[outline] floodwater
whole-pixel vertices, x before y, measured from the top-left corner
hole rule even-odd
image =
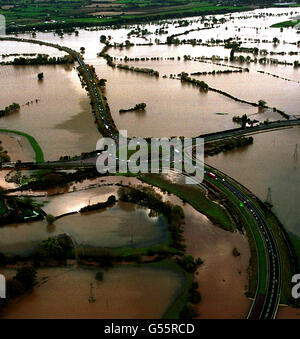
[[[63,38],[53,33],[37,33],[37,39],[43,40],[68,46],[77,50],[81,47],[85,47],[85,61],[94,65],[99,77],[107,79],[106,95],[111,108],[112,114],[118,128],[128,130],[128,136],[194,136],[236,126],[231,120],[234,115],[248,114],[260,121],[281,119],[279,115],[270,111],[260,113],[254,107],[236,102],[219,94],[211,92],[202,93],[191,85],[181,84],[179,80],[157,78],[122,70],[109,68],[104,60],[95,55],[104,47],[99,40],[101,33],[111,37],[111,42],[125,42],[127,35],[135,26],[129,26],[119,29],[79,30],[79,37],[72,34],[65,34]],[[0,126],[23,130],[36,137],[44,150],[47,159],[53,159],[65,154],[75,154],[94,149],[99,134],[94,124],[86,93],[80,87],[76,72],[71,68],[43,66],[36,68],[0,67],[5,76],[1,79],[6,90],[0,103],[9,104],[13,101],[24,103],[37,97],[41,99],[40,103],[22,107],[20,114],[1,119]],[[290,66],[269,66],[228,63],[228,65],[249,67],[249,73],[196,77],[216,88],[224,90],[243,99],[256,102],[260,99],[267,101],[268,105],[281,109],[292,115],[299,114],[299,82],[299,70]],[[215,27],[178,36],[179,40],[192,38],[201,39],[205,42],[211,39],[225,39],[239,36],[244,46],[265,48],[269,51],[299,51],[298,46],[291,44],[299,40],[295,29],[276,29],[268,27],[274,23],[288,19],[298,14],[298,8],[262,9],[251,12],[215,16],[226,20],[224,24],[219,23]],[[157,56],[166,58],[175,56],[175,61],[132,62],[136,67],[149,67],[159,70],[162,75],[177,74],[183,71],[188,72],[207,71],[224,69],[224,67],[192,61],[184,62],[181,57],[189,54],[193,57],[217,55],[223,57],[228,57],[231,50],[218,46],[200,46],[182,45],[176,46],[154,45],[108,50],[111,55],[120,58],[126,55],[130,57]],[[151,33],[143,37],[132,36],[130,40],[135,43],[143,43],[154,42],[158,37],[163,43],[168,35],[182,33],[191,29],[206,28],[197,17],[187,19],[191,24],[187,27],[179,27],[177,20],[168,20],[167,23],[151,24],[143,26]],[[49,47],[31,46],[23,43],[1,42],[0,49],[4,53],[36,51],[40,49],[45,53],[54,54],[61,53]],[[147,107],[145,112],[132,112],[120,115],[118,110],[131,107],[140,102],[145,102]],[[295,81],[287,81],[256,72],[260,69]],[[298,60],[300,56],[277,55],[273,58],[291,61]],[[36,81],[37,69],[44,72],[46,76],[42,84]],[[155,35],[155,30],[160,27],[168,32],[159,35]],[[281,42],[276,45],[261,40],[271,41],[276,36]],[[20,81],[7,81],[7,77],[13,79],[17,77]],[[30,33],[19,36],[30,37]],[[223,116],[215,113],[228,113]],[[211,26],[211,21],[207,20],[208,26]],[[182,61],[176,60],[179,55]],[[252,41],[260,38],[260,42]]]
[[[29,255],[33,253],[38,243],[50,236],[54,236],[63,233],[69,234],[72,238],[80,247],[99,248],[117,248],[126,246],[135,248],[146,247],[166,242],[168,237],[167,230],[167,224],[161,216],[153,216],[149,214],[151,210],[132,204],[120,202],[112,207],[96,211],[66,216],[55,221],[53,225],[47,225],[44,220],[32,222],[24,224],[13,224],[4,226],[0,228],[0,252],[11,254]]]
[[[199,89],[190,84],[182,84],[180,80],[166,79],[159,79],[143,74],[134,73],[123,70],[115,70],[109,69],[105,66],[98,65],[96,69],[98,73],[103,75],[108,81],[106,88],[106,95],[109,101],[114,120],[119,129],[127,129],[129,136],[152,136],[159,137],[184,136],[189,137],[233,127],[232,117],[235,115],[240,115],[246,112],[249,115],[257,112],[257,108],[247,105],[238,103],[217,93],[211,92],[200,92]],[[123,108],[130,108],[141,102],[145,102],[147,105],[145,112],[131,112],[120,114],[119,110]],[[221,116],[215,113],[224,112],[230,114]]]
[[[273,205],[273,210],[284,225],[286,230],[300,236],[300,222],[299,197],[300,177],[299,173],[300,159],[299,151],[300,139],[300,129],[297,127],[287,129],[254,135],[254,143],[249,147],[234,151],[217,155],[213,157],[206,158],[207,163],[219,169],[244,185],[248,188],[264,202],[267,198],[269,187],[271,190],[271,198]]]
[[[187,246],[187,253],[204,260],[204,264],[200,267],[199,272],[196,276],[198,282],[202,300],[197,310],[200,314],[200,318],[242,318],[246,316],[250,306],[250,302],[244,294],[247,289],[248,279],[247,270],[250,257],[250,252],[246,236],[237,232],[233,233],[225,231],[214,226],[205,216],[198,212],[188,204],[184,204],[179,198],[171,194],[162,193],[158,188],[157,192],[162,195],[164,201],[169,201],[173,204],[182,206],[185,215],[184,234]],[[82,202],[86,203],[90,200],[92,204],[100,201],[104,201],[110,194],[116,194],[118,186],[105,186],[46,198],[50,201],[43,208],[47,213],[54,212],[65,213],[81,207]],[[129,178],[107,177],[103,179],[103,183],[109,183],[114,184],[121,180],[123,184],[129,184],[133,185],[142,184],[136,178]],[[235,246],[241,254],[239,257],[234,257],[231,252]],[[39,201],[45,198],[34,198]],[[148,186],[146,183],[141,185]]]
[[[37,39],[61,44],[78,50],[82,46],[86,47],[85,60],[95,66],[99,78],[107,78],[106,95],[118,129],[128,129],[128,136],[170,136],[179,135],[192,136],[233,127],[232,116],[245,114],[259,120],[276,120],[281,117],[270,111],[259,111],[254,107],[239,103],[214,92],[203,93],[189,84],[182,84],[179,80],[159,78],[107,67],[105,60],[95,56],[104,46],[98,41],[101,34],[112,35],[112,42],[124,42],[131,27],[114,30],[79,30],[79,36],[65,35],[63,39],[52,33],[37,33]],[[20,113],[1,119],[0,126],[23,131],[34,136],[42,147],[47,159],[55,159],[62,155],[78,154],[94,148],[99,135],[93,121],[88,99],[72,67],[56,66],[23,67],[3,66],[0,70],[1,74],[0,85],[3,89],[0,100],[1,107],[10,104],[14,101],[24,105],[27,101],[39,99],[38,103],[22,106]],[[249,259],[249,250],[246,238],[238,233],[228,233],[215,227],[200,214],[185,206],[186,219],[185,234],[189,253],[200,257],[205,261],[197,275],[203,300],[199,306],[200,317],[236,318],[245,316],[249,308],[249,302],[244,295],[247,280],[246,271]],[[245,185],[264,201],[270,186],[274,210],[289,231],[300,235],[299,215],[297,202],[299,193],[298,155],[295,151],[299,136],[299,129],[293,129],[256,135],[254,144],[247,148],[209,158],[207,162],[219,168]],[[196,77],[214,87],[249,101],[265,100],[269,106],[281,109],[292,115],[299,114],[299,67],[227,63],[227,65],[249,67],[249,73]],[[240,36],[243,46],[265,48],[269,51],[299,51],[298,46],[290,44],[299,40],[296,30],[291,28],[282,30],[268,27],[272,24],[289,19],[298,14],[296,8],[262,9],[251,12],[221,15],[228,21],[216,28],[181,35],[179,39],[224,39]],[[109,54],[118,58],[126,56],[139,57],[147,56],[174,57],[176,61],[166,61],[134,62],[129,64],[139,67],[147,67],[159,70],[162,75],[177,74],[183,71],[190,72],[218,70],[225,67],[192,61],[184,62],[175,58],[189,54],[193,57],[220,55],[227,58],[231,50],[218,46],[212,47],[184,45],[177,46],[155,45],[120,50],[110,49]],[[86,216],[75,215],[58,220],[54,229],[39,222],[20,226],[9,226],[1,229],[9,235],[0,239],[6,239],[8,248],[22,251],[27,245],[23,242],[31,237],[36,241],[63,229],[62,222],[67,219],[66,228],[84,218],[95,221],[97,213],[91,213]],[[190,28],[205,27],[197,18],[189,18],[190,27],[177,27],[177,20],[169,20],[165,27],[168,33],[158,36],[153,33],[159,26],[150,24],[145,26],[152,33],[145,38],[133,37],[129,40],[135,43],[153,42],[156,37],[165,42],[166,36],[183,32]],[[131,107],[140,102],[146,102],[146,111],[142,113],[131,112],[120,115],[118,109]],[[88,194],[84,197],[77,191],[72,200],[76,209],[81,207],[80,199],[98,199]],[[8,49],[7,44],[3,53],[26,52],[23,46],[16,42]],[[281,44],[254,42],[248,39],[272,40],[275,36],[279,38]],[[276,59],[290,61],[299,60],[299,56],[275,55]],[[257,69],[293,80],[289,81],[258,73]],[[35,74],[42,71],[46,74],[44,81],[39,84]],[[86,236],[92,236],[84,227],[72,227]],[[232,250],[235,246],[242,253],[239,258],[232,257]],[[58,211],[51,199],[47,208]],[[12,238],[15,242],[20,235],[19,245],[12,244]],[[110,188],[106,187],[105,195],[111,194]],[[57,314],[65,315],[59,308]],[[104,314],[110,314],[108,306]],[[63,294],[61,287],[55,289]],[[215,113],[229,113],[222,116]],[[30,34],[21,34],[28,38]],[[135,283],[131,277],[130,284]]]
[[[202,300],[197,307],[200,319],[219,318],[235,319],[245,318],[250,308],[251,302],[245,295],[248,283],[248,276],[247,269],[250,257],[250,251],[247,237],[238,232],[231,233],[216,227],[212,226],[206,217],[202,216],[191,207],[185,205],[186,221],[184,234],[187,246],[187,252],[196,258],[199,257],[205,262],[200,267],[196,276]],[[235,247],[239,250],[240,256],[234,258],[232,252]]]
[[[79,268],[47,268],[38,270],[38,279],[47,278],[47,282],[41,284],[30,294],[25,296],[21,301],[12,303],[3,316],[3,318],[90,318],[107,319],[126,318],[130,319],[139,318],[161,318],[166,311],[181,291],[184,285],[184,277],[180,272],[157,267],[127,267],[123,266],[110,269],[104,271],[104,278],[102,282],[95,281],[96,270]],[[93,295],[96,299],[95,303],[89,303],[90,286],[93,282]],[[12,275],[9,271],[3,274]]]
[[[179,198],[171,194],[163,193],[158,189],[155,190],[162,195],[164,201],[169,201],[173,204],[182,206],[185,215],[184,234],[187,246],[187,254],[191,254],[196,257],[200,256],[204,263],[200,268],[197,278],[202,299],[198,309],[201,318],[209,318],[213,317],[224,318],[243,318],[250,306],[250,302],[244,295],[247,283],[247,271],[250,253],[246,237],[239,233],[227,232],[216,227],[203,215],[187,204],[183,203]],[[44,203],[43,209],[48,213],[56,215],[76,211],[89,203],[94,204],[105,200],[111,195],[116,195],[118,189],[117,182],[126,185],[138,185],[149,186],[134,178],[118,177],[117,176],[101,178],[101,182],[93,180],[84,182],[86,188],[97,183],[103,185],[108,184],[113,186],[104,186],[52,196],[35,197],[36,202]],[[9,229],[5,232],[14,232],[14,238],[28,227],[32,229],[20,238],[26,239],[34,234],[42,234],[41,238],[46,236],[46,224],[36,222],[37,227],[33,230],[31,225],[20,225],[13,230]],[[241,254],[240,258],[233,257],[232,251],[235,246]],[[56,232],[58,227],[56,222],[56,228],[48,227],[48,231]],[[19,251],[24,249],[24,244],[20,243]],[[18,250],[17,245],[10,245],[14,250]],[[86,232],[81,230],[80,235],[85,236]],[[65,217],[57,221],[64,223]],[[86,229],[85,224],[81,224],[81,228]],[[137,211],[145,213],[144,209]],[[127,225],[127,232],[131,232]],[[79,237],[75,233],[73,229],[73,235]],[[78,230],[76,224],[74,229]],[[147,224],[152,221],[147,220]],[[72,232],[71,227],[68,232]],[[47,236],[52,234],[47,232]],[[227,310],[231,308],[231,313]],[[87,217],[91,220],[88,213]]]
[[[0,101],[1,109],[15,102],[19,103],[21,107],[20,112],[1,118],[0,123],[0,127],[24,132],[34,137],[40,145],[43,151],[46,160],[56,160],[62,155],[79,155],[83,152],[94,150],[97,141],[101,136],[94,123],[87,95],[84,89],[82,89],[79,78],[72,65],[55,65],[51,66],[0,66],[0,84],[1,88]],[[40,71],[44,73],[44,80],[38,82],[37,75]]]

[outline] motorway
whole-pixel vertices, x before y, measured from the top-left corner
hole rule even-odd
[[[205,143],[213,142],[218,140],[237,136],[246,135],[256,134],[257,133],[271,131],[276,129],[280,129],[292,127],[300,125],[300,119],[291,119],[287,120],[272,122],[267,123],[269,124],[260,123],[262,124],[256,126],[243,128],[238,128],[221,131],[207,134],[200,135],[199,138],[204,138]]]
[[[104,133],[103,134],[110,137],[116,141],[118,140],[118,133],[113,133],[114,129],[106,118],[105,114],[106,110],[105,105],[101,98],[101,94],[100,94],[95,80],[80,54],[76,51],[70,48],[42,41],[30,39],[18,38],[9,38],[1,37],[0,40],[10,40],[15,41],[32,43],[41,45],[45,45],[51,47],[64,51],[76,58],[77,61],[82,68],[86,75],[86,76],[90,83],[86,84],[92,93],[95,100],[95,106],[99,113],[98,117],[101,121],[101,126]]]
[[[101,125],[104,130],[104,134],[105,134],[113,139],[117,142],[118,140],[118,135],[111,132],[115,130],[108,125],[110,125],[105,116],[105,110],[106,110],[103,102],[100,96],[100,94],[97,86],[95,80],[91,74],[91,73],[87,66],[84,62],[80,54],[75,51],[71,49],[66,47],[62,47],[65,51],[74,56],[75,56],[78,62],[82,68],[86,75],[90,83],[86,85],[91,88],[90,91],[92,93],[95,100],[95,106],[97,111],[98,109],[99,114],[96,118],[100,119],[102,124]]]
[[[243,191],[235,186],[220,172],[216,173],[213,169],[209,169],[212,175],[213,180],[217,181],[229,192],[234,195],[237,199],[241,201],[248,212],[249,218],[253,218],[258,228],[264,243],[268,268],[266,289],[264,293],[257,292],[248,315],[249,319],[268,319],[275,318],[280,300],[281,278],[281,270],[280,255],[274,237],[265,220],[261,212]],[[105,130],[105,134],[117,141],[118,136],[108,121],[105,116],[105,107],[100,95],[94,78],[79,53],[69,48],[34,40],[24,39],[14,39],[18,41],[43,44],[64,50],[75,57],[85,73],[90,82],[88,85],[89,90],[92,91],[96,107],[99,113],[99,118]],[[229,137],[260,132],[280,128],[289,127],[300,124],[300,120],[288,120],[286,121],[274,122],[244,129],[234,129],[200,136],[207,142],[213,141]],[[96,157],[81,161],[75,161],[74,163],[80,166],[95,166]],[[39,165],[50,165],[55,163],[45,163]],[[66,166],[66,162],[62,162],[60,166]]]
[[[253,218],[259,230],[265,246],[267,257],[268,271],[267,284],[265,292],[260,294],[257,287],[256,295],[248,314],[248,319],[271,319],[275,318],[280,300],[281,278],[281,269],[280,254],[274,237],[261,212],[245,193],[219,174],[213,173],[213,179],[218,181],[220,183],[232,194],[243,203],[243,206],[247,209],[249,216]]]

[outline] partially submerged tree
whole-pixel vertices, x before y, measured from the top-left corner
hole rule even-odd
[[[42,80],[44,77],[44,73],[42,72],[40,73],[38,73],[37,78],[38,76],[38,80]]]

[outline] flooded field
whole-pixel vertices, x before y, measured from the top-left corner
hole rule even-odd
[[[82,89],[77,73],[71,65],[64,66],[60,65],[54,66],[0,66],[1,105],[1,109],[15,102],[19,103],[21,107],[20,112],[1,118],[0,124],[0,128],[21,131],[33,136],[41,146],[46,160],[56,160],[62,155],[79,155],[84,152],[93,150],[100,135],[94,123],[87,95],[84,89]],[[38,81],[36,75],[42,71],[44,74],[44,81]]]
[[[175,76],[182,72],[190,73],[235,70],[239,67],[248,68],[249,72],[192,76],[207,83],[210,87],[218,89],[244,100],[255,102],[262,99],[270,106],[284,111],[293,117],[300,116],[300,67],[249,62],[216,61],[218,57],[229,58],[231,49],[214,42],[231,38],[242,42],[243,47],[266,49],[267,57],[291,63],[300,59],[299,36],[293,28],[270,28],[271,24],[290,19],[299,14],[297,8],[278,8],[215,16],[224,19],[224,23],[219,22],[212,28],[212,16],[206,22],[198,18],[188,18],[189,26],[182,26],[177,19],[141,26],[149,32],[142,37],[137,26],[129,26],[118,29],[79,29],[79,37],[69,33],[61,37],[53,33],[37,33],[36,39],[71,47],[78,50],[85,46],[84,61],[94,66],[99,78],[107,79],[105,93],[117,128],[128,130],[128,136],[157,137],[184,136],[188,137],[236,127],[231,118],[245,114],[260,121],[284,119],[271,109],[265,110],[233,100],[223,95],[211,91],[205,92],[190,84],[183,83]],[[39,277],[48,276],[48,281],[38,287],[32,295],[26,296],[22,302],[11,305],[5,317],[10,318],[52,317],[63,318],[157,318],[162,316],[182,286],[182,277],[176,272],[154,268],[119,267],[105,272],[104,282],[94,282],[94,271],[80,268],[60,268],[40,270]],[[15,101],[21,105],[20,112],[0,119],[0,128],[22,131],[33,136],[43,149],[46,160],[54,160],[63,155],[74,155],[93,150],[100,135],[94,123],[88,96],[79,81],[75,66],[0,66],[0,110]],[[198,306],[199,318],[241,318],[246,316],[250,303],[245,294],[248,282],[247,270],[250,257],[249,245],[245,234],[226,232],[216,227],[204,216],[172,195],[163,194],[163,198],[183,207],[185,214],[184,234],[188,253],[205,261],[196,275],[202,300]],[[102,211],[70,215],[57,220],[53,225],[47,226],[45,221],[3,226],[0,230],[0,252],[15,254],[31,254],[38,243],[49,236],[65,233],[69,233],[79,246],[113,248],[126,246],[143,247],[167,241],[167,226],[162,217],[151,215],[149,210],[130,204],[119,203]],[[298,206],[299,188],[299,158],[300,128],[295,128],[254,135],[254,143],[249,147],[207,158],[207,162],[241,182],[262,200],[271,197],[274,211],[289,232],[300,236],[300,214]],[[30,192],[43,207],[46,212],[55,215],[78,211],[84,206],[106,200],[112,194],[116,195],[118,178],[106,178],[93,181],[86,181],[46,192]],[[128,65],[143,68],[152,68],[160,73],[159,77],[109,67],[104,59],[96,56],[104,47],[99,38],[104,33],[112,43],[123,43],[128,39],[134,44],[153,43],[153,46],[136,46],[128,48],[112,48],[107,51],[118,63],[125,63],[124,58],[161,57],[159,61],[129,61]],[[0,54],[19,53],[46,53],[56,57],[64,54],[55,49],[22,43],[0,42]],[[6,138],[6,144],[14,143],[13,161],[21,153],[23,161],[30,160],[30,146]],[[196,39],[208,45],[179,44],[166,46],[165,41],[173,33],[179,40]],[[141,102],[148,104],[145,111],[120,114],[118,110],[130,108]],[[97,303],[88,304],[90,282],[94,283]],[[279,311],[279,317],[296,316],[288,307]],[[206,63],[195,60],[184,61],[184,56],[210,58]],[[0,186],[15,187],[4,182],[7,171],[0,175]],[[252,53],[239,52],[234,55],[254,58]],[[37,81],[38,72],[44,72],[44,81]],[[232,252],[235,247],[242,254],[235,258]],[[121,178],[126,182],[138,183],[137,179]],[[18,37],[32,38],[30,34],[22,34]],[[13,58],[0,57],[0,61],[7,61]],[[279,42],[272,42],[276,36]]]
[[[131,204],[121,202],[113,207],[97,211],[66,216],[55,221],[53,225],[47,225],[44,220],[22,224],[15,224],[4,226],[0,228],[0,252],[11,254],[29,255],[33,253],[38,243],[50,236],[54,236],[63,233],[69,234],[78,246],[92,248],[117,248],[129,246],[137,248],[150,246],[166,242],[168,238],[167,229],[167,224],[161,216],[150,216],[150,210]]]
[[[199,274],[195,275],[199,284],[202,300],[197,310],[200,314],[200,318],[241,318],[245,316],[249,308],[250,302],[244,294],[247,289],[248,279],[247,270],[250,257],[250,253],[246,236],[239,233],[231,233],[220,229],[215,226],[203,215],[187,204],[183,204],[179,198],[173,195],[163,194],[160,190],[156,190],[163,196],[163,201],[169,201],[173,204],[182,206],[185,215],[184,236],[186,240],[187,248],[187,253],[204,260],[204,264],[200,267]],[[113,194],[117,191],[117,186],[108,186],[58,196],[48,197],[49,203],[42,207],[50,213],[56,211],[55,205],[64,206],[69,210],[74,206],[80,206],[80,201],[86,201],[90,198],[95,204],[102,196],[103,202],[109,194]],[[120,178],[125,185],[131,183],[133,186],[141,182],[133,178],[127,178],[107,177],[104,182],[111,183],[116,183]],[[235,246],[240,251],[241,255],[237,258],[232,255],[232,251]]]
[[[185,211],[187,215],[184,235],[187,243],[187,252],[195,257],[200,257],[204,262],[196,276],[196,280],[198,281],[202,298],[201,302],[197,307],[199,314],[199,318],[203,319],[216,318],[245,318],[249,310],[251,303],[249,299],[244,295],[247,290],[248,280],[247,268],[249,263],[250,253],[247,237],[237,232],[231,233],[218,228],[211,225],[209,221],[189,206],[186,206]],[[234,247],[242,254],[238,257],[234,257],[232,253]]]
[[[35,288],[32,294],[26,296],[19,302],[13,303],[4,314],[2,318],[89,318],[112,319],[123,318],[130,319],[137,318],[160,319],[184,287],[184,277],[181,273],[169,269],[150,267],[115,267],[104,272],[104,278],[102,282],[95,281],[96,270],[79,268],[50,268],[38,270],[38,279],[45,277],[48,281]],[[96,302],[91,304],[88,300],[90,293],[90,283],[93,283],[93,291]],[[12,272],[6,270],[2,273],[12,276]]]
[[[15,162],[18,160],[23,161],[21,162],[27,161],[31,161],[35,160],[35,156],[33,151],[30,146],[28,141],[23,137],[14,135],[13,133],[0,133],[1,148],[3,146],[3,150],[7,151],[11,161]]]
[[[183,135],[189,137],[233,127],[232,117],[235,115],[250,114],[256,113],[257,109],[251,106],[238,103],[230,99],[213,92],[200,92],[198,88],[194,87],[190,84],[182,84],[179,80],[165,79],[157,79],[144,74],[140,74],[124,71],[107,69],[106,66],[96,66],[97,72],[107,78],[106,95],[110,103],[114,120],[120,129],[128,129],[128,136],[149,136],[164,137],[179,136]],[[118,113],[120,109],[133,107],[138,102],[145,102],[147,105],[145,112],[131,112],[123,114]],[[219,112],[224,112],[230,114],[222,116],[215,114]]]
[[[267,200],[268,188],[271,188],[271,197],[273,205],[273,210],[288,231],[300,236],[300,211],[298,207],[298,202],[300,182],[299,169],[300,164],[299,151],[298,147],[300,143],[300,129],[296,127],[294,128],[254,135],[254,144],[245,149],[238,150],[228,153],[220,154],[213,157],[206,158],[206,162],[231,176],[248,188],[263,201]]]
[[[122,29],[79,30],[79,37],[72,34],[65,34],[62,38],[53,33],[37,33],[36,39],[68,46],[77,50],[81,47],[85,47],[85,61],[94,65],[99,77],[107,79],[106,95],[116,124],[119,129],[128,129],[128,136],[169,136],[178,135],[193,136],[236,126],[231,120],[234,115],[248,114],[260,121],[281,119],[281,116],[270,111],[260,113],[254,107],[236,102],[217,93],[200,93],[198,89],[175,80],[151,77],[122,70],[109,68],[104,60],[96,56],[104,46],[99,40],[101,33],[111,37],[111,43],[122,43],[128,38],[127,34],[138,27],[133,25]],[[130,41],[134,43],[155,43],[151,46],[136,46],[129,48],[117,49],[113,48],[108,51],[114,57],[120,58],[129,57],[174,57],[175,61],[132,62],[136,66],[156,69],[163,75],[177,74],[183,71],[189,73],[202,71],[225,70],[225,66],[182,60],[184,55],[211,57],[215,55],[222,57],[229,57],[231,49],[225,49],[223,45],[214,45],[211,39],[220,39],[237,38],[246,47],[256,47],[273,52],[284,51],[286,55],[274,55],[273,58],[292,62],[299,59],[298,55],[288,55],[290,51],[299,52],[299,47],[293,44],[299,40],[295,30],[270,28],[270,25],[297,15],[298,9],[281,8],[256,10],[252,12],[229,14],[215,17],[224,19],[224,24],[218,23],[212,28],[211,16],[204,23],[198,18],[188,18],[189,27],[181,27],[177,20],[144,25],[148,33],[145,37],[137,33],[130,33]],[[0,70],[4,74],[7,91],[4,96],[3,105],[15,101],[23,104],[32,99],[32,88],[41,102],[22,108],[20,114],[1,119],[0,126],[22,130],[34,136],[42,146],[47,159],[53,159],[65,154],[78,154],[82,151],[92,150],[99,135],[93,121],[86,94],[81,88],[75,71],[71,68],[45,66],[36,68],[30,67],[23,68],[3,66]],[[250,73],[223,74],[214,76],[197,76],[212,87],[223,90],[242,99],[256,102],[262,98],[272,107],[276,107],[292,115],[300,114],[299,107],[299,69],[291,66],[275,66],[247,63],[240,64],[227,62],[228,66],[240,66],[250,68]],[[52,48],[5,42],[1,42],[1,49],[7,53],[35,51],[41,48],[42,52],[54,55],[61,53]],[[177,39],[200,39],[210,46],[174,45],[155,45],[156,38],[163,42],[172,34],[180,34]],[[148,106],[144,113],[135,112],[119,115],[119,109],[132,107],[139,102],[145,102]],[[46,76],[42,84],[38,83],[35,78],[38,70],[44,72]],[[288,81],[256,72],[260,70],[294,80]],[[17,82],[10,81],[7,88],[7,78],[23,79]],[[276,45],[271,42],[275,36],[281,41]],[[19,36],[30,38],[30,34],[23,34]],[[157,34],[158,28],[162,28],[162,32]],[[215,113],[229,113],[222,116]],[[30,89],[29,93],[24,88]]]

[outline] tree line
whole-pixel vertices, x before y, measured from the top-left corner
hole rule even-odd
[[[33,58],[17,57],[13,59],[15,60],[5,62],[1,62],[2,65],[47,65],[66,64],[72,64],[74,63],[74,59],[71,55],[67,55],[60,57],[49,57],[49,55],[43,54],[38,54],[37,57]]]

